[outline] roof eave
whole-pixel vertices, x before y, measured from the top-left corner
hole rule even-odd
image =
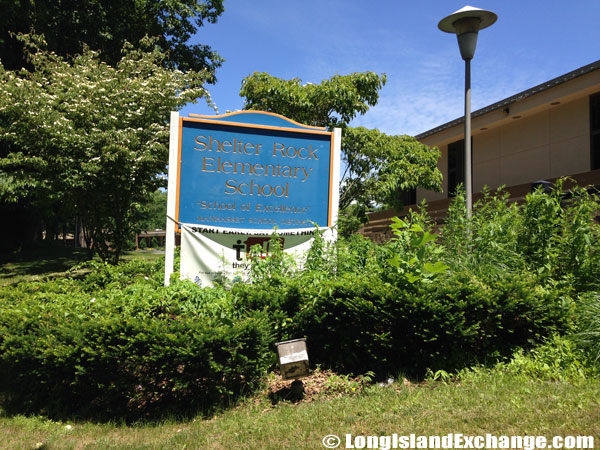
[[[475,118],[496,110],[505,108],[509,105],[525,99],[532,96],[560,85],[579,77],[590,73],[600,69],[600,59],[594,62],[531,88],[480,109],[472,112],[471,117]],[[464,123],[464,116],[463,116],[417,135],[415,137],[420,140],[445,130]]]

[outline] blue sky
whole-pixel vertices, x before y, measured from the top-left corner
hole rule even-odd
[[[386,133],[415,135],[461,116],[464,108],[464,63],[460,56],[455,36],[438,30],[437,25],[442,18],[468,4],[495,12],[499,19],[494,25],[480,32],[476,53],[472,63],[472,105],[475,110],[600,59],[600,0],[515,0],[464,2],[449,0],[384,0],[380,1],[334,0],[225,0],[225,11],[217,23],[202,27],[193,40],[211,46],[226,60],[217,73],[217,84],[208,88],[221,113],[242,109],[243,101],[239,94],[242,79],[258,70],[285,79],[297,77],[306,82],[319,83],[335,74],[346,74],[368,70],[387,74],[388,82],[381,91],[379,103],[364,115],[354,120],[351,125],[376,128]],[[215,114],[203,104],[186,106],[182,113]]]

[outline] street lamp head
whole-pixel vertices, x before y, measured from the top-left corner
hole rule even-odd
[[[466,6],[461,9],[451,14],[440,21],[437,27],[442,31],[456,34],[462,59],[466,61],[472,59],[474,55],[476,47],[478,31],[488,27],[497,21],[497,15],[493,12],[469,6]]]

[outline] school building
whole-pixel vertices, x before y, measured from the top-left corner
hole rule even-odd
[[[484,186],[492,190],[504,185],[513,200],[518,201],[531,191],[533,183],[543,180],[552,182],[560,177],[569,176],[579,185],[600,187],[600,60],[480,109],[472,113],[472,162],[473,202],[477,201]],[[387,240],[391,235],[388,227],[391,217],[404,215],[423,199],[427,200],[429,213],[438,223],[442,223],[452,196],[457,186],[464,181],[464,116],[415,136],[419,141],[431,147],[438,147],[442,153],[437,165],[443,176],[443,193],[418,189],[401,193],[405,207],[403,211],[384,211],[370,214],[370,220],[360,232],[378,241]],[[573,184],[566,184],[567,189]]]

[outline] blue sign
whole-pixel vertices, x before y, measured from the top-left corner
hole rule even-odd
[[[272,113],[246,111],[220,116],[180,117],[178,188],[176,215],[177,222],[203,226],[245,229],[293,229],[331,226],[333,190],[339,187],[333,181],[333,133],[321,128],[302,125]]]

